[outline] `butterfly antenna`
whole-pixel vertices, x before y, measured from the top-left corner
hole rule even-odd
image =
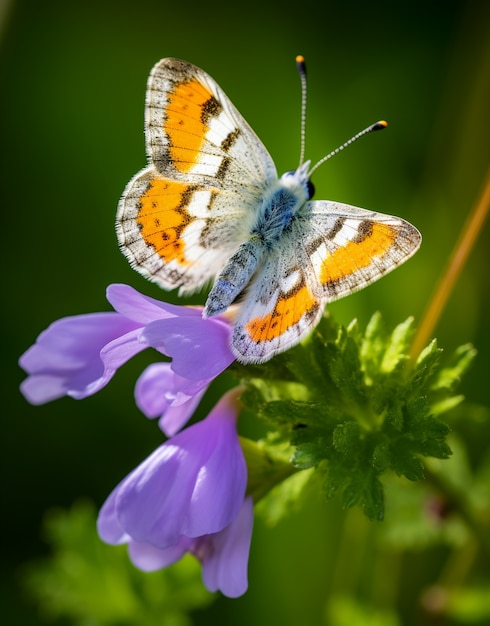
[[[299,164],[300,166],[304,163],[305,153],[306,106],[307,94],[306,65],[304,57],[301,55],[296,56],[296,62],[301,81],[301,93],[302,97],[301,104],[301,139],[300,160]]]
[[[312,173],[321,165],[326,161],[363,136],[374,131],[381,130],[388,126],[387,121],[382,120],[373,124],[356,134],[343,144],[317,162],[313,167],[308,173],[308,177],[311,177]]]

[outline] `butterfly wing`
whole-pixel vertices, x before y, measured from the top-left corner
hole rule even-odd
[[[146,101],[146,146],[149,164],[130,181],[119,203],[116,228],[121,249],[135,269],[168,290],[179,286],[182,292],[194,291],[216,275],[239,245],[246,238],[255,219],[265,190],[277,177],[275,166],[269,154],[254,132],[213,79],[203,71],[191,64],[174,59],[164,59],[155,65],[149,77]]]
[[[318,286],[318,296],[326,296],[328,302],[338,299],[361,289],[377,280],[410,258],[418,249],[421,243],[421,236],[418,230],[408,222],[400,218],[375,212],[344,204],[328,201],[308,202],[303,209],[303,217],[307,233],[303,244],[311,273],[315,275]]]
[[[283,239],[278,247],[272,250],[254,278],[237,313],[232,341],[232,348],[237,359],[243,363],[263,363],[275,355],[295,345],[316,326],[323,312],[327,299],[319,294],[314,275],[309,274],[303,247],[301,242],[299,229],[296,224]]]
[[[365,287],[396,267],[412,256],[420,246],[421,237],[417,229],[403,219],[329,201],[307,202],[274,249],[256,274],[238,311],[233,337],[233,350],[238,360],[244,363],[263,363],[276,354],[292,347],[314,329],[321,317],[327,303]]]

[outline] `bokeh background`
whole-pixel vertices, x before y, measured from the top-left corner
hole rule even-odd
[[[154,297],[169,297],[131,270],[116,244],[113,223],[118,198],[130,177],[144,165],[143,112],[146,78],[154,62],[165,56],[177,56],[201,66],[218,81],[267,146],[281,172],[296,167],[299,156],[300,89],[294,58],[303,53],[308,63],[307,157],[315,161],[373,121],[388,119],[389,129],[365,138],[323,166],[314,176],[317,196],[402,216],[418,226],[424,237],[422,248],[413,260],[372,287],[331,306],[331,313],[343,324],[357,316],[362,326],[377,309],[392,326],[412,314],[419,321],[487,175],[490,151],[490,3],[477,1],[344,2],[306,0],[296,5],[282,2],[165,2],[161,0],[0,0],[0,119],[3,282],[2,327],[2,608],[7,626],[44,624],[46,618],[21,584],[26,563],[50,553],[41,533],[43,515],[53,507],[68,507],[82,496],[100,505],[115,484],[161,442],[159,431],[139,414],[131,399],[134,380],[150,358],[144,354],[125,367],[105,390],[81,403],[67,398],[43,407],[30,407],[17,390],[23,376],[16,360],[48,324],[62,316],[109,309],[104,296],[107,284],[123,281]],[[325,608],[335,589],[368,595],[369,563],[373,561],[372,525],[348,518],[337,500],[327,504],[313,494],[300,509],[272,530],[257,519],[251,554],[249,593],[237,600],[222,599],[193,617],[196,624],[220,623],[297,626],[329,625]],[[489,224],[484,228],[436,330],[441,347],[450,352],[459,344],[472,341],[478,349],[477,362],[461,388],[470,403],[490,406],[489,374],[490,346]],[[416,624],[416,607],[423,589],[435,581],[445,558],[439,549],[405,554],[396,604],[403,624]],[[354,578],[339,547],[346,523],[363,528],[356,550],[365,555],[364,582]],[[208,391],[200,411],[203,416],[227,383],[226,378]],[[388,559],[376,574],[379,585],[395,576]]]

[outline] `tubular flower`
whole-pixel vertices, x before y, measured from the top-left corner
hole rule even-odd
[[[136,390],[137,405],[150,417],[161,416],[160,425],[167,434],[173,434],[187,421],[210,382],[233,362],[234,357],[229,347],[231,330],[230,325],[221,318],[202,319],[202,309],[169,304],[144,296],[127,285],[113,284],[107,288],[107,298],[116,312],[94,313],[63,318],[55,322],[40,334],[35,344],[22,355],[19,362],[28,375],[20,388],[26,399],[33,404],[42,404],[64,396],[81,399],[94,394],[106,385],[121,366],[138,353],[150,347],[171,358],[171,363],[161,363],[147,369],[139,379]],[[160,394],[158,402],[156,392]]]
[[[237,389],[226,393],[206,418],[180,432],[159,447],[115,488],[101,509],[98,520],[99,535],[106,543],[117,544],[132,541],[147,543],[159,549],[176,548],[182,536],[192,539],[220,532],[232,523],[238,515],[244,500],[247,481],[247,470],[236,427],[237,415]]]

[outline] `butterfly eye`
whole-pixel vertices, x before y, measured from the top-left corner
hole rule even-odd
[[[310,199],[314,196],[315,192],[315,187],[313,183],[309,180],[307,182],[307,189],[308,199]]]

